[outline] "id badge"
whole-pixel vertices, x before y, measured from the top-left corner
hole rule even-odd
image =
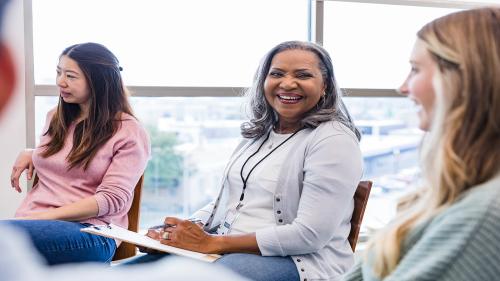
[[[221,235],[229,234],[232,225],[235,220],[239,215],[240,214],[237,210],[233,209],[229,209],[231,210],[228,210],[225,217],[223,221],[220,225],[217,232],[220,236]]]

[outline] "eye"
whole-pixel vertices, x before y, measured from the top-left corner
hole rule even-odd
[[[268,76],[276,78],[278,78],[283,76],[283,73],[278,71],[273,71],[269,72]]]
[[[300,72],[296,74],[297,78],[302,79],[307,79],[313,77],[313,75],[309,73],[305,72]]]
[[[72,79],[77,78],[75,76],[71,75],[67,75],[66,74],[67,78]]]
[[[59,76],[61,75],[61,71],[57,69],[56,70],[56,75]]]

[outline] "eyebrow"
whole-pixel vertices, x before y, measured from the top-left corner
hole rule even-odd
[[[311,71],[311,69],[307,68],[301,68],[299,69],[293,70],[293,72],[309,71]],[[271,70],[275,70],[284,71],[284,70],[278,67],[271,67],[270,70],[273,69]]]
[[[69,69],[62,69],[61,67],[57,66],[57,69],[60,70],[65,70],[63,71],[73,73],[79,75],[80,73],[76,71]]]

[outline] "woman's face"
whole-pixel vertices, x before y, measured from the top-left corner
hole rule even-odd
[[[410,57],[411,71],[406,79],[399,89],[400,92],[408,96],[413,101],[414,101],[418,108],[419,124],[419,128],[425,131],[429,131],[434,112],[435,96],[435,90],[433,86],[433,80],[434,74],[438,71],[436,62],[432,58],[423,41],[419,40],[416,41]]]
[[[57,74],[56,79],[57,86],[59,87],[60,95],[65,102],[70,103],[78,104],[82,107],[88,105],[90,97],[90,90],[85,76],[80,68],[76,62],[72,59],[65,55],[62,55],[60,59],[56,70]]]
[[[296,49],[294,50],[285,50],[275,55],[271,62],[270,68],[264,83],[265,98],[272,108],[276,111],[279,116],[280,125],[297,125],[304,115],[316,105],[324,93],[325,85],[319,66],[319,59],[315,54],[309,51]]]

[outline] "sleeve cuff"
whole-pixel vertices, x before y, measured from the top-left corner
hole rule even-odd
[[[99,217],[105,215],[109,213],[109,206],[107,202],[107,201],[102,194],[95,194],[94,197],[97,203],[98,207],[98,212],[97,216]]]

